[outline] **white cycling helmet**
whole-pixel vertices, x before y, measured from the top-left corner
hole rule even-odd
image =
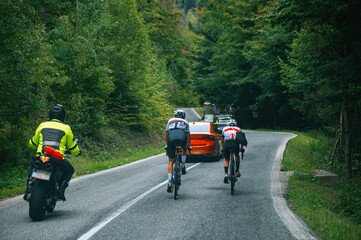
[[[233,119],[231,119],[229,120],[227,125],[230,126],[237,126],[237,122]]]
[[[184,111],[182,110],[176,110],[174,113],[175,117],[185,119],[186,115]]]

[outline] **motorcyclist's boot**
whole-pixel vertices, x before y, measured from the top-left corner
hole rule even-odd
[[[23,198],[26,202],[27,201],[29,200],[29,196],[31,192],[31,182],[30,184],[29,180],[28,178],[26,190],[24,195]]]
[[[29,195],[31,191],[30,190],[30,185],[28,184],[24,195],[23,198],[26,202],[27,201],[29,200]]]
[[[69,185],[67,181],[63,181],[58,190],[58,193],[57,194],[59,199],[65,201],[66,201],[65,194],[65,190]]]

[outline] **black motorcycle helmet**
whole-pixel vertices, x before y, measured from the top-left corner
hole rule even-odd
[[[57,119],[63,122],[65,121],[66,113],[65,109],[64,108],[61,104],[57,104],[53,106],[52,106],[49,112],[49,118],[50,120],[55,119]]]

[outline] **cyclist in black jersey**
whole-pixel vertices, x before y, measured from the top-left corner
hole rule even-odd
[[[186,174],[186,169],[185,164],[187,151],[187,148],[190,149],[190,136],[189,123],[185,119],[186,113],[182,110],[175,110],[175,117],[169,120],[167,124],[166,130],[165,139],[167,143],[167,154],[169,158],[168,169],[168,178],[167,191],[171,193],[172,181],[172,177],[173,167],[175,156],[175,146],[182,146],[182,162],[181,166],[182,170],[182,174]]]

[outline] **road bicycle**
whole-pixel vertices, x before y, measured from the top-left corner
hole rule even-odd
[[[236,174],[235,153],[234,155],[233,149],[230,149],[230,164],[229,162],[230,169],[230,173],[229,177],[231,184],[231,195],[235,194],[234,193],[234,190],[235,184],[238,180]],[[241,158],[243,159],[244,152],[241,152]]]
[[[181,146],[176,145],[176,155],[173,167],[172,180],[172,191],[174,194],[174,198],[176,201],[178,194],[178,193],[181,183],[181,172],[182,150]],[[190,154],[191,149],[188,149],[188,157]]]

